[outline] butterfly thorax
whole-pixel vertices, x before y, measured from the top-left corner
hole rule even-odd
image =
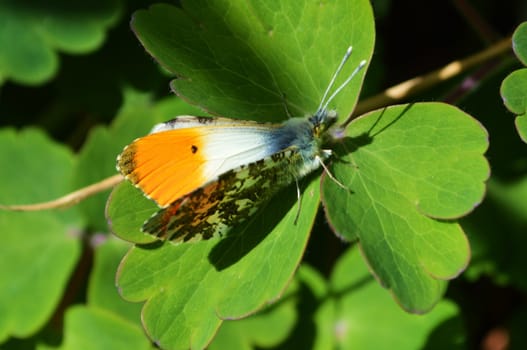
[[[292,149],[298,152],[300,156],[298,159],[292,160],[291,169],[299,179],[316,169],[320,166],[320,161],[326,159],[332,152],[323,149],[323,145],[327,142],[330,135],[327,131],[336,122],[336,115],[335,111],[322,110],[307,118],[292,118],[283,123],[276,133],[277,140],[276,140],[274,153],[287,149]]]

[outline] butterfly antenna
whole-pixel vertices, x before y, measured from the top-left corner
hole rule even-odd
[[[352,52],[352,46],[350,46],[347,50],[339,65],[330,82],[321,100],[318,110],[319,111],[321,110],[323,105],[326,98],[334,84],[336,79],[343,67],[346,62],[349,58]]]
[[[329,97],[324,105],[323,104],[322,110],[328,109],[327,108],[329,104],[340,92],[354,77],[366,64],[366,60],[362,60],[359,64],[346,80],[337,88],[333,94]],[[334,78],[331,82],[333,83]],[[341,67],[339,67],[339,71],[340,69]],[[320,111],[320,106],[319,109]],[[342,66],[342,62],[341,65]]]

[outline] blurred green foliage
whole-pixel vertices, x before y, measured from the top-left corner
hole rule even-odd
[[[525,57],[526,29],[527,9],[524,1],[479,0],[469,12],[462,1],[438,2],[372,0],[376,23],[376,45],[361,95],[372,95],[390,86],[485,48],[490,43],[515,31],[515,52],[478,68],[455,80],[437,86],[411,101],[442,100],[452,103],[478,120],[488,130],[490,145],[487,155],[492,171],[483,203],[459,222],[470,243],[473,258],[465,273],[448,284],[444,299],[423,317],[405,313],[372,277],[357,248],[334,238],[323,214],[318,215],[299,270],[279,300],[248,319],[224,321],[210,347],[238,349],[262,348],[305,349],[353,348],[392,349],[477,348],[493,342],[504,342],[512,349],[525,348],[527,276],[523,249],[527,230],[527,147],[519,135],[525,139]],[[154,1],[101,1],[87,2],[11,0],[0,2],[0,168],[0,204],[24,204],[52,199],[115,174],[115,158],[125,144],[148,132],[152,125],[178,114],[205,114],[170,95],[170,76],[145,51],[128,25],[134,11],[148,8]],[[143,305],[122,300],[116,287],[115,275],[121,261],[132,245],[111,235],[104,215],[108,191],[69,209],[31,213],[0,212],[0,295],[0,348],[5,349],[110,349],[144,349],[160,343],[157,336],[174,337],[164,326],[178,317],[159,304],[155,308],[160,320],[155,335],[145,336],[140,313]],[[154,275],[172,261],[148,261],[146,253],[136,246],[125,259],[139,259],[133,270],[123,271],[128,282],[144,283],[145,267]],[[214,22],[216,14],[204,7],[197,9],[208,15],[194,21],[198,24]],[[143,221],[146,211],[125,217],[119,224]],[[189,313],[202,313],[197,302],[181,308]],[[204,324],[201,334],[214,334],[218,325]],[[302,68],[293,65],[283,72],[297,77]],[[313,30],[331,28],[332,23],[312,23]],[[300,94],[290,96],[300,101],[317,95],[315,87],[306,98]],[[156,314],[144,313],[151,325],[156,322]],[[350,11],[342,16],[352,23],[354,14]],[[177,285],[182,294],[196,292]],[[126,214],[135,213],[130,207],[121,208]],[[194,260],[200,251],[188,253]],[[191,328],[184,336],[196,335]],[[242,274],[247,281],[251,269]],[[141,258],[147,261],[141,270]],[[219,313],[208,310],[214,318]]]

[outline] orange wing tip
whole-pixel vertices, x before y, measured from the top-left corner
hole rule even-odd
[[[143,189],[139,183],[141,179],[135,171],[137,166],[136,161],[136,146],[135,141],[124,148],[123,152],[118,156],[117,161],[117,170],[129,181],[137,188],[140,189],[147,198],[154,201],[159,207],[165,207],[169,204],[161,204],[154,198],[148,195]]]
[[[158,206],[165,208],[176,200],[198,188],[209,180],[202,171],[207,159],[203,150],[206,134],[198,128],[190,127],[159,132],[137,139],[124,149],[117,159],[117,168],[126,179],[130,181],[138,188],[142,190],[145,196],[155,201]]]

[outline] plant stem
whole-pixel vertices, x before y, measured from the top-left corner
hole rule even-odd
[[[389,88],[383,92],[360,102],[352,115],[344,124],[344,126],[348,124],[354,116],[360,115],[372,110],[386,106],[396,102],[400,102],[431,87],[454,77],[478,65],[488,61],[500,55],[507,53],[511,51],[511,36],[501,41],[478,53],[463,59],[454,61],[439,69],[426,74],[411,79]]]
[[[120,183],[123,179],[122,175],[118,174],[107,178],[61,197],[47,202],[23,205],[0,205],[0,209],[14,211],[38,211],[68,207],[78,203],[83,200],[91,196],[111,188]]]

